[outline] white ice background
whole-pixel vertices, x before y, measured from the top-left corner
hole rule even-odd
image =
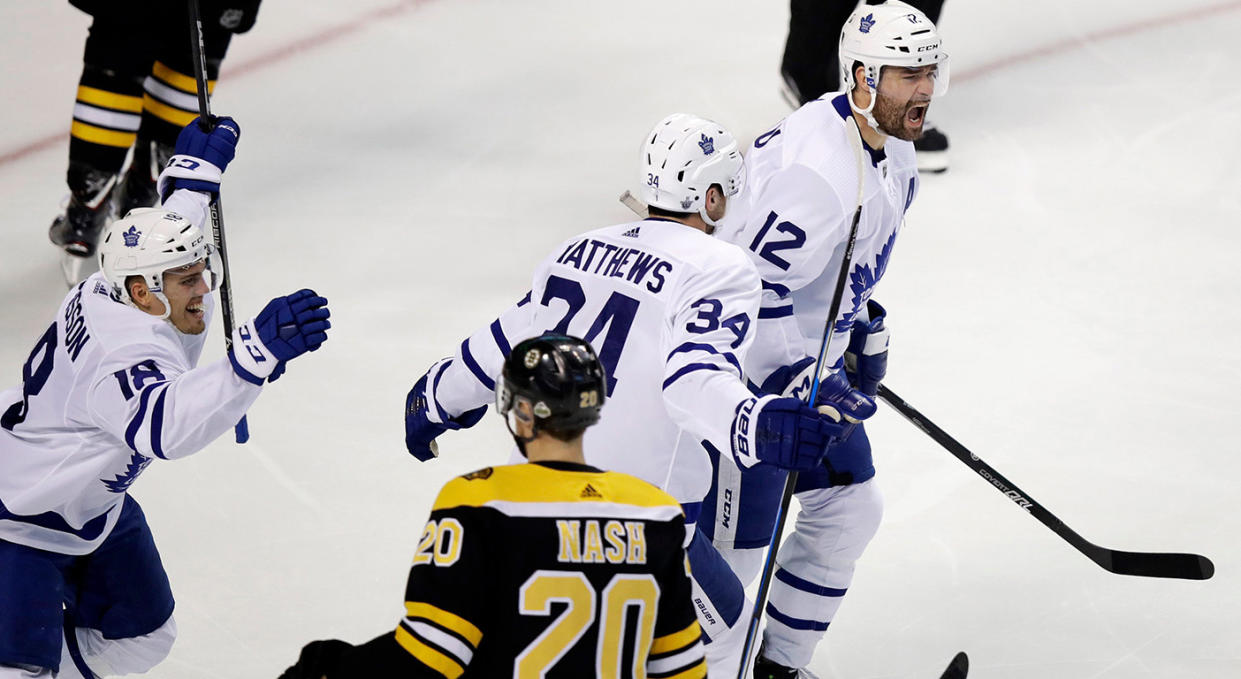
[[[888,513],[811,668],[826,678],[935,677],[958,649],[971,654],[973,678],[1241,678],[1241,522],[1238,518],[1241,306],[1241,235],[1241,80],[1233,54],[1241,19],[1238,0],[947,1],[941,24],[955,73],[951,91],[930,111],[952,140],[950,172],[925,179],[877,298],[888,307],[893,334],[888,384],[1091,541],[1123,550],[1197,552],[1213,558],[1219,573],[1204,583],[1108,574],[1069,547],[888,408],[869,427]],[[782,0],[580,2],[473,0],[266,0],[254,30],[234,41],[213,106],[244,128],[240,149],[225,178],[224,201],[237,313],[249,318],[273,296],[311,286],[331,299],[334,329],[323,350],[296,360],[250,411],[251,444],[222,439],[189,460],[151,465],[132,490],[146,510],[175,590],[180,639],[154,678],[275,677],[310,639],[333,637],[360,642],[396,625],[412,550],[434,494],[449,477],[508,458],[507,434],[493,415],[471,431],[443,436],[441,460],[420,464],[403,450],[401,412],[406,391],[424,369],[527,290],[530,269],[547,250],[572,233],[630,219],[615,197],[632,183],[638,139],[663,114],[684,110],[715,118],[750,140],[786,114],[776,86],[789,8]],[[9,386],[66,291],[45,231],[63,196],[68,127],[88,18],[61,1],[4,0],[0,13],[0,381]],[[218,319],[204,361],[223,355]]]

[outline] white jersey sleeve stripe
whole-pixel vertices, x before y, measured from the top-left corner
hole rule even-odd
[[[705,656],[705,648],[700,640],[695,640],[691,646],[672,655],[656,658],[649,658],[647,664],[647,674],[669,675],[688,668],[702,660]]]
[[[455,657],[462,666],[468,666],[472,660],[474,651],[468,644],[457,637],[420,619],[415,620],[408,617],[402,622],[406,630],[416,637]]]

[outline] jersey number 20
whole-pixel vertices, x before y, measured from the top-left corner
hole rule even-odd
[[[599,628],[594,677],[609,679],[645,676],[645,666],[653,638],[659,588],[651,574],[616,574],[602,592],[602,602],[584,573],[577,571],[538,570],[520,588],[519,608],[522,615],[550,616],[553,602],[566,604],[566,608],[553,623],[516,657],[515,677],[541,677],[572,648],[598,618]],[[632,655],[633,668],[622,668],[623,642],[626,637],[634,637],[636,646]],[[626,634],[626,622],[630,607],[637,607],[637,629]]]

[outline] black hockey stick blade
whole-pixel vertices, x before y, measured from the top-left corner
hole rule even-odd
[[[969,666],[968,655],[964,652],[958,652],[942,674],[940,679],[966,679],[968,674]]]
[[[1215,567],[1210,559],[1202,555],[1179,553],[1146,553],[1122,551],[1096,547],[1097,554],[1088,556],[1097,563],[1110,572],[1125,575],[1202,580],[1210,579],[1214,575]]]
[[[949,435],[882,383],[878,391],[879,397],[1004,495],[1079,551],[1107,571],[1123,575],[1198,580],[1206,580],[1214,575],[1214,565],[1207,557],[1195,554],[1130,552],[1110,549],[1091,543],[1069,527],[1056,516],[996,470]]]

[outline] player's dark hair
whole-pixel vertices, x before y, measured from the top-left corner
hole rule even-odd
[[[648,206],[648,215],[655,217],[660,217],[678,219],[685,219],[697,213],[672,211],[653,206]],[[713,183],[707,189],[714,188],[723,196],[724,192],[722,186],[718,183]]]

